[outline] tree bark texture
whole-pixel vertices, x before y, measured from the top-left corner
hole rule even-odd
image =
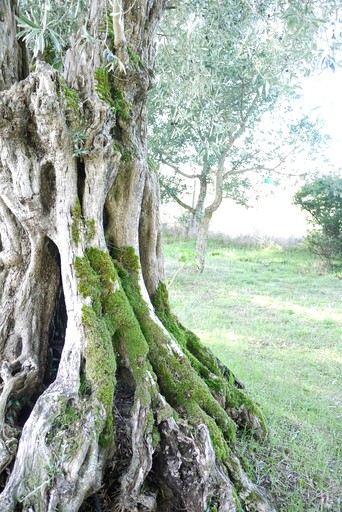
[[[251,428],[262,436],[264,425],[261,413],[231,374],[199,340],[182,326],[170,311],[163,279],[163,266],[159,222],[159,197],[157,177],[148,167],[146,155],[146,98],[150,83],[155,51],[154,34],[163,9],[163,0],[123,2],[125,38],[120,42],[120,56],[127,73],[107,69],[102,52],[108,45],[115,52],[115,42],[103,28],[106,17],[106,1],[92,1],[89,17],[89,30],[97,43],[74,44],[65,57],[64,77],[47,63],[37,60],[34,71],[27,75],[24,50],[15,38],[15,2],[6,0],[1,4],[0,99],[0,369],[1,383],[0,406],[0,511],[68,512],[98,510],[109,511],[196,511],[274,510],[261,491],[248,480],[234,452],[234,439],[237,428]],[[97,491],[96,502],[90,498]]]
[[[28,75],[28,59],[26,50],[24,46],[16,37],[17,30],[15,17],[18,13],[16,0],[2,0],[0,3],[0,39],[1,43],[0,48],[0,91],[4,90],[16,82],[24,78]]]

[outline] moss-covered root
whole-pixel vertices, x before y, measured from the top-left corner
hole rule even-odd
[[[266,490],[252,483],[248,478],[242,468],[238,458],[233,453],[229,460],[227,460],[225,464],[228,470],[230,478],[238,492],[239,501],[243,503],[246,510],[253,512],[277,512],[271,497]]]
[[[152,410],[152,400],[158,393],[155,376],[147,359],[148,347],[132,308],[121,285],[115,267],[108,253],[93,247],[87,250],[84,258],[76,258],[75,266],[79,283],[79,290],[83,297],[89,301],[89,305],[83,306],[83,320],[87,339],[84,376],[91,388],[92,396],[97,398],[105,408],[107,416],[106,426],[100,437],[100,443],[104,446],[109,446],[113,431],[113,409],[115,378],[115,372],[119,377],[116,387],[116,404],[114,408],[114,414],[116,422],[115,429],[117,435],[116,444],[120,444],[120,450],[115,456],[117,460],[127,451],[131,456],[122,462],[126,469],[115,491],[117,501],[127,510],[133,510],[137,502],[144,498],[140,495],[142,483],[152,465],[154,416]],[[118,408],[126,389],[132,390],[132,398],[129,402],[129,422],[122,426],[122,417]],[[172,413],[169,406],[167,416]],[[122,444],[128,445],[124,450]],[[127,429],[131,430],[128,436]]]
[[[158,380],[159,388],[169,404],[176,409],[181,416],[189,421],[194,427],[202,423],[208,426],[213,444],[217,455],[219,459],[225,459],[230,453],[229,444],[234,441],[236,428],[235,424],[211,393],[203,379],[191,365],[188,359],[173,340],[154,320],[146,303],[142,298],[139,286],[139,277],[136,267],[120,254],[120,261],[116,263],[123,287],[131,305],[135,316],[139,320],[140,328],[149,347],[148,356]]]
[[[225,487],[233,502],[234,491],[223,471],[219,470],[220,460],[225,465],[232,477],[236,490],[242,489],[245,503],[250,503],[255,488],[251,487],[231,449],[235,437],[236,425],[221,403],[237,401],[238,405],[246,404],[247,397],[240,396],[235,386],[225,378],[219,364],[211,353],[205,351],[191,334],[179,325],[180,343],[175,342],[176,335],[170,336],[151,313],[148,305],[142,297],[139,285],[139,264],[134,249],[121,250],[119,259],[113,260],[107,252],[90,247],[83,258],[76,258],[75,266],[79,283],[79,291],[86,301],[83,311],[83,320],[87,339],[83,379],[86,383],[91,396],[101,403],[106,414],[106,422],[100,433],[100,444],[105,447],[110,445],[113,428],[113,399],[115,384],[115,369],[119,380],[116,386],[116,406],[120,407],[120,392],[124,394],[125,385],[129,389],[133,398],[129,406],[129,422],[120,427],[120,410],[115,416],[116,442],[121,448],[114,456],[119,460],[121,452],[129,455],[117,466],[121,468],[116,480],[115,471],[112,479],[115,483],[116,503],[126,510],[133,510],[138,503],[144,504],[148,498],[141,489],[151,467],[162,466],[169,459],[172,463],[170,437],[164,433],[169,430],[174,433],[174,452],[181,458],[183,468],[187,456],[189,467],[197,464],[197,471],[209,472],[211,476],[205,480],[207,484],[221,486],[218,495],[223,496]],[[161,489],[170,482],[177,486],[177,482],[184,482],[183,477],[173,475],[173,469],[164,466],[165,473],[160,480]],[[213,490],[203,489],[194,493],[205,508],[213,498]],[[205,446],[201,447],[201,433],[204,428],[206,433],[203,437]],[[174,490],[175,495],[184,496],[184,490]],[[238,498],[230,509],[236,510]],[[229,398],[230,389],[237,392]],[[193,457],[186,451],[192,449]],[[217,398],[221,392],[224,398]],[[127,428],[131,431],[127,437]],[[184,448],[187,454],[181,453]],[[125,469],[122,473],[122,463]]]
[[[193,367],[200,376],[206,383],[212,394],[234,421],[238,427],[250,430],[255,435],[259,437],[263,437],[266,431],[266,424],[262,413],[250,397],[245,392],[242,385],[236,378],[229,369],[224,366],[208,348],[203,345],[195,334],[184,327],[170,309],[167,290],[165,284],[161,283],[153,299],[153,304],[159,318],[168,331],[173,335],[180,345],[187,356]]]
[[[260,490],[249,482],[232,450],[236,427],[235,423],[221,404],[229,402],[237,406],[255,407],[251,400],[235,385],[225,378],[225,371],[212,353],[205,350],[192,335],[178,324],[181,339],[178,345],[174,338],[178,338],[170,328],[173,336],[169,335],[155,320],[141,294],[139,286],[139,267],[133,250],[121,251],[115,265],[122,285],[148,346],[148,357],[158,380],[161,393],[177,413],[175,427],[178,433],[174,448],[178,458],[181,451],[185,449],[186,459],[195,464],[195,460],[190,457],[192,449],[187,444],[191,438],[195,440],[196,450],[200,446],[201,428],[207,429],[216,455],[216,461],[210,471],[214,474],[222,462],[229,474],[235,488],[234,490],[227,479],[224,484],[234,502],[228,509],[224,503],[223,510],[242,510],[239,499],[241,489],[242,504],[247,505],[249,510],[269,512],[275,510],[267,501]],[[163,468],[171,456],[173,466],[175,462],[171,452],[173,448],[171,430],[172,419],[170,416],[163,421],[158,419],[159,430],[158,447],[153,463],[160,469],[162,486],[170,479],[170,485],[174,485],[177,480],[173,475],[174,469]],[[221,507],[215,496],[215,492],[212,488],[210,496],[204,507],[212,506]],[[193,504],[188,509],[184,502],[180,508],[192,511]],[[222,400],[216,398],[220,391],[224,394]],[[224,493],[221,488],[217,495],[222,497]],[[164,428],[169,432],[164,439]],[[195,348],[199,357],[194,357]],[[232,389],[235,395],[228,396]],[[180,433],[183,424],[184,436]],[[187,463],[182,459],[182,468]],[[208,361],[204,365],[204,356]],[[205,489],[200,495],[205,495]],[[191,343],[192,350],[188,349]],[[211,450],[207,447],[204,451]]]
[[[154,472],[163,494],[163,501],[160,510],[209,511],[236,512],[240,511],[237,495],[222,465],[215,460],[215,454],[210,439],[208,428],[203,424],[199,425],[197,429],[189,432],[189,426],[180,421],[176,422],[172,417],[160,424],[160,447],[154,458]],[[172,489],[172,498],[167,499],[170,494],[168,490]]]
[[[99,432],[99,442],[104,447],[109,447],[112,439],[113,425],[112,409],[114,396],[116,364],[112,342],[113,331],[106,317],[103,307],[103,303],[107,294],[113,293],[114,280],[106,289],[102,273],[94,269],[87,255],[82,258],[77,257],[75,261],[76,276],[79,280],[79,291],[84,299],[90,298],[90,304],[82,307],[82,321],[84,325],[86,341],[85,346],[85,365],[82,377],[83,381],[90,386],[92,398],[98,400],[106,410],[106,424],[104,429]]]

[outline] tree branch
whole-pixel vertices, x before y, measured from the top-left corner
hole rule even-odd
[[[196,174],[190,175],[182,171],[174,164],[168,162],[163,159],[159,160],[165,165],[173,169],[175,173],[179,174],[187,178],[191,179],[195,179],[196,178],[198,179],[202,176],[198,174]]]
[[[175,193],[171,192],[170,191],[170,196],[183,208],[191,212],[192,213],[194,213],[194,209],[190,206],[185,203],[180,199],[179,198]]]
[[[233,169],[225,173],[223,178],[224,180],[230,175],[235,174],[233,175],[242,174],[248,172],[259,171],[261,170],[270,172],[274,172],[277,174],[285,176],[304,176],[309,173],[292,173],[282,172],[277,170],[287,159],[287,158],[304,144],[300,144],[292,149],[280,159],[276,165],[272,167],[268,167],[264,165],[256,164],[255,166],[247,168],[237,170]]]
[[[122,5],[122,0],[113,0],[113,12],[112,10],[113,23],[114,39],[115,47],[118,48],[126,44],[126,40],[124,30],[124,21]]]
[[[245,82],[241,76],[242,87],[241,91],[240,104],[240,118],[243,123],[243,108],[245,93]]]
[[[222,201],[223,195],[223,174],[225,158],[225,153],[219,160],[216,172],[215,191],[215,197],[213,201],[209,206],[205,208],[205,216],[209,216],[211,217],[214,212],[218,209]]]

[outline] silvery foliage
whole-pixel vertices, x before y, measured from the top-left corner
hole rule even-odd
[[[340,42],[340,2],[327,0],[300,2],[295,0],[285,1],[233,0],[186,0],[182,2],[172,2],[175,8],[168,11],[160,31],[155,86],[150,97],[150,145],[152,158],[156,163],[167,162],[177,166],[184,164],[214,168],[227,150],[232,167],[236,168],[241,160],[240,156],[246,146],[243,142],[242,133],[254,137],[253,128],[264,113],[270,110],[279,96],[286,94],[292,95],[299,92],[299,80],[321,65],[331,67],[337,65]],[[182,192],[182,176],[175,174],[169,179],[170,191]],[[208,173],[207,180],[213,179]]]
[[[87,32],[85,22],[90,0],[71,0],[68,3],[63,0],[22,0],[19,2],[20,14],[17,18],[19,30],[18,37],[24,40],[35,57],[43,55],[45,51],[49,51],[53,53],[57,63],[63,53],[63,50],[68,46],[70,35],[75,33],[81,25],[85,39],[91,39],[91,35]]]

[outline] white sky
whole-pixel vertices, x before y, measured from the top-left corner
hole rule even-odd
[[[325,69],[317,77],[313,77],[307,80],[303,87],[305,99],[311,108],[320,107],[316,113],[325,120],[327,131],[330,135],[332,139],[331,145],[332,151],[331,158],[337,166],[342,166],[342,69],[338,68],[334,74],[331,70]]]

